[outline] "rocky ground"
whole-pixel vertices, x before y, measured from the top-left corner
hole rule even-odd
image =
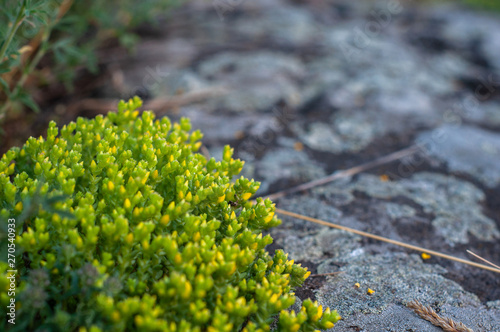
[[[183,106],[168,115],[172,117],[188,116],[205,135],[204,141],[211,155],[219,157],[224,144],[231,144],[240,158],[247,160],[243,175],[262,181],[260,195],[265,195],[356,166],[413,145],[421,147],[418,153],[356,175],[276,200],[280,208],[468,259],[475,260],[465,252],[469,249],[493,262],[500,263],[500,25],[500,14],[480,12],[449,4],[423,4],[415,1],[251,0],[194,2],[176,11],[165,26],[146,32],[148,36],[138,49],[135,61],[119,62],[112,80],[95,89],[107,97],[125,97],[138,93],[147,99],[182,93],[186,95],[207,92],[203,102]],[[310,297],[331,308],[336,308],[343,318],[335,327],[334,331],[441,331],[404,306],[408,301],[417,300],[435,309],[440,315],[460,321],[475,331],[500,331],[500,274],[435,257],[424,260],[417,252],[284,216],[283,224],[271,232],[275,241],[270,250],[282,248],[315,274],[342,271],[337,275],[311,277],[297,293],[300,298]]]

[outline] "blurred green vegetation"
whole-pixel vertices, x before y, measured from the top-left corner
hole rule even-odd
[[[34,110],[38,110],[38,104],[33,100],[31,92],[42,86],[57,82],[63,82],[66,88],[71,88],[75,75],[75,68],[83,66],[95,73],[98,69],[96,50],[100,45],[114,39],[130,50],[139,37],[133,32],[141,23],[154,23],[156,18],[182,2],[182,0],[89,0],[85,1],[67,0],[0,0],[0,121],[4,118],[8,111],[20,110],[27,106]]]
[[[481,8],[482,9],[486,9],[500,11],[500,1],[498,0],[462,0],[466,3],[475,7]]]

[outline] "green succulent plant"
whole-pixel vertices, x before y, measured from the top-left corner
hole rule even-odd
[[[15,331],[34,330],[77,331],[268,331],[275,320],[279,331],[308,331],[331,328],[340,316],[307,299],[298,313],[285,311],[296,301],[293,290],[304,282],[310,272],[289,260],[286,254],[278,249],[272,257],[264,248],[273,241],[270,235],[263,236],[262,232],[279,224],[273,202],[263,199],[249,200],[259,187],[257,182],[237,176],[244,162],[232,158],[233,149],[226,145],[220,162],[195,152],[200,148],[202,135],[199,131],[192,132],[188,118],[172,124],[168,118],[155,119],[154,113],[137,111],[142,104],[139,98],[118,104],[118,111],[89,120],[81,118],[58,129],[55,123],[50,123],[46,138],[30,138],[22,148],[12,148],[0,159],[0,213],[4,231],[0,248],[7,248],[6,226],[8,218],[16,220],[16,246],[17,291],[16,296],[16,324],[12,326],[4,315],[1,325]],[[6,261],[0,261],[0,303],[4,308],[10,303],[8,271],[12,269]]]

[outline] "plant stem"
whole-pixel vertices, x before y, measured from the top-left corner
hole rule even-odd
[[[15,22],[11,28],[5,41],[0,50],[0,63],[4,61],[5,54],[15,34],[25,18],[24,13],[25,15],[26,0],[23,0],[22,4],[19,11]],[[9,106],[9,102],[7,99],[0,109],[0,122],[4,117],[6,112]]]
[[[22,76],[16,84],[11,94],[11,95],[16,96],[19,92],[19,90],[23,87],[24,83],[29,76],[33,71],[38,63],[46,53],[46,45],[50,33],[46,33],[48,34],[44,34],[44,38],[41,45],[36,52],[35,56],[25,68],[24,68]],[[0,121],[3,119],[10,105],[10,101],[7,100],[0,109]]]
[[[73,5],[73,0],[64,0],[60,6],[57,15],[53,21],[42,31],[42,39],[39,46],[36,51],[35,55],[31,61],[24,68],[21,77],[17,83],[12,91],[11,95],[16,96],[19,92],[19,91],[23,86],[26,80],[33,71],[47,51],[49,38],[53,29],[57,24],[62,17],[69,9]],[[0,121],[2,121],[6,113],[10,106],[10,100],[7,100],[0,108]],[[26,0],[23,0],[23,4],[20,12],[16,21],[17,28],[13,29],[12,36],[13,36],[18,27],[24,18],[21,14],[24,12],[25,4]],[[9,36],[10,40],[13,38]]]
[[[9,32],[8,37],[0,50],[0,63],[3,62],[4,57],[7,50],[14,36],[25,17],[24,15],[25,11],[26,0],[24,0],[22,4],[16,19],[15,24],[14,24]]]
[[[44,37],[41,44],[36,53],[34,57],[24,69],[21,77],[17,83],[14,89],[12,94],[15,96],[17,94],[24,84],[24,83],[28,77],[34,70],[38,63],[46,53],[46,46],[50,33],[46,33],[48,34],[44,34]]]

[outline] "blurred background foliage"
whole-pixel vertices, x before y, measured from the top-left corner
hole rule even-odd
[[[25,106],[37,111],[39,107],[35,97],[37,88],[55,83],[63,83],[66,89],[71,89],[77,68],[84,68],[93,73],[98,72],[97,48],[107,43],[118,43],[131,51],[138,38],[134,31],[140,24],[156,22],[155,18],[181,3],[183,0],[95,0],[85,1],[63,0],[0,0],[0,121],[6,117],[8,112],[21,112]]]
[[[119,47],[132,52],[140,36],[137,32],[139,27],[150,26],[158,22],[157,17],[166,17],[170,10],[188,0],[90,0],[86,1],[66,0],[0,0],[0,124],[7,120],[27,122],[25,127],[30,128],[29,119],[24,117],[27,108],[38,112],[40,105],[49,105],[51,99],[59,98],[72,91],[73,83],[86,74],[98,74],[100,62],[106,57],[106,48]],[[461,0],[466,4],[476,8],[491,10],[500,10],[500,0]],[[222,4],[232,0],[220,0]],[[2,151],[8,147],[2,146]]]
[[[485,9],[489,9],[493,10],[500,11],[500,1],[496,0],[463,0],[468,4],[477,7]]]

